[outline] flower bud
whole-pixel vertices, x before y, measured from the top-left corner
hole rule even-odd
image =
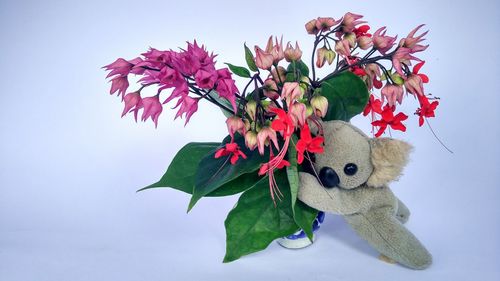
[[[305,124],[306,116],[306,107],[303,103],[297,102],[293,104],[292,104],[289,109],[290,115],[295,127],[302,126]]]
[[[303,94],[298,82],[286,82],[283,87],[281,95],[281,99],[285,99],[289,102],[298,99],[302,98]]]
[[[255,119],[257,104],[254,100],[249,100],[251,101],[248,101],[245,107],[245,110],[248,115],[249,115],[252,120],[256,120]]]
[[[241,118],[235,116],[231,116],[233,117],[229,117],[226,121],[226,123],[228,130],[228,131],[231,137],[234,137],[234,133],[237,132],[238,132],[242,135],[246,134],[245,133],[245,124]]]
[[[317,55],[316,66],[319,68],[321,68],[324,64],[326,60],[326,54],[328,51],[329,50],[325,47],[322,47],[317,50]]]
[[[272,54],[265,52],[257,46],[255,46],[255,50],[256,54],[255,61],[257,67],[264,70],[268,70],[273,64],[274,59]]]
[[[315,19],[311,20],[305,24],[305,28],[306,28],[308,34],[314,34],[314,35],[318,33],[319,31],[319,29],[317,27],[317,21],[318,20]]]
[[[399,74],[395,73],[391,75],[391,78],[396,85],[403,85],[405,81],[404,80]]]
[[[346,33],[343,38],[345,41],[346,39],[349,44],[350,48],[354,48],[356,44],[356,35],[354,33],[350,32],[351,33]]]
[[[307,105],[306,108],[306,118],[309,118],[314,112],[314,110],[311,105]]]
[[[279,98],[278,88],[276,83],[273,79],[269,78],[264,81],[264,88],[263,86],[264,95],[269,98],[273,100],[275,100]]]
[[[257,146],[257,134],[253,131],[248,131],[245,135],[245,144],[250,150],[254,150]]]
[[[373,45],[372,38],[367,36],[361,36],[357,38],[357,42],[359,47],[363,50],[367,50],[368,49]]]
[[[295,61],[297,61],[301,59],[302,53],[301,49],[300,49],[298,44],[296,41],[295,48],[292,47],[290,43],[288,43],[286,48],[284,52],[285,58],[288,62]]]
[[[340,40],[336,42],[335,46],[335,50],[337,53],[346,57],[350,56],[350,46],[348,41],[346,40]]]
[[[336,53],[332,50],[328,50],[325,54],[325,58],[329,65],[331,65],[333,62],[336,56]]]
[[[320,95],[316,95],[311,99],[310,103],[314,112],[314,113],[317,117],[321,117],[321,118],[325,117],[326,114],[328,109],[328,101],[326,97]]]

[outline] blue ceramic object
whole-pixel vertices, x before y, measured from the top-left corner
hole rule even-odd
[[[306,247],[314,243],[308,239],[304,231],[301,229],[295,233],[288,236],[282,238],[277,241],[280,245],[286,248],[293,249],[297,249]],[[325,213],[320,211],[317,216],[313,222],[312,231],[313,229],[313,242],[315,239],[315,234],[319,229],[321,224],[324,221]]]

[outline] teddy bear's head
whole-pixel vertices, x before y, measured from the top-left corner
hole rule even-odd
[[[324,153],[316,155],[316,160],[314,166],[317,172],[322,185],[326,188],[332,188],[353,189],[365,185],[373,187],[380,187],[393,180],[397,179],[406,163],[411,147],[408,143],[390,138],[370,138],[357,128],[349,123],[341,121],[329,121],[322,123],[325,141],[324,148]]]

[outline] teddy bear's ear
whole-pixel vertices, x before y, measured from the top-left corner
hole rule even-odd
[[[404,167],[408,161],[409,155],[412,149],[412,146],[406,142],[390,138],[376,138],[370,139],[371,153],[371,160],[373,167],[373,171],[367,182],[367,186],[377,187],[381,187],[389,182],[397,179],[401,174]]]

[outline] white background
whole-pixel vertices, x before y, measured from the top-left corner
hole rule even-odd
[[[497,1],[269,1],[205,1],[201,3],[186,1],[0,1],[0,105],[0,281],[27,280],[386,280],[500,280],[499,156],[499,48],[500,6]],[[363,14],[374,28],[387,24],[390,33],[402,36],[418,24],[425,23],[431,31],[427,37],[430,46],[423,57],[427,62],[422,71],[432,78],[425,90],[442,98],[436,119],[431,120],[434,130],[456,152],[450,155],[438,143],[426,127],[418,128],[413,115],[408,122],[408,133],[393,135],[411,142],[416,148],[405,174],[392,188],[413,212],[407,227],[433,252],[434,263],[428,270],[416,271],[379,261],[375,252],[349,228],[341,218],[329,214],[314,246],[298,251],[290,251],[273,244],[266,250],[229,264],[221,264],[225,247],[224,218],[238,198],[202,199],[190,214],[185,214],[189,196],[167,189],[135,193],[137,189],[158,180],[179,148],[191,141],[219,141],[225,134],[224,118],[209,104],[200,104],[201,109],[184,129],[182,120],[172,121],[175,112],[165,109],[157,130],[151,122],[136,125],[130,117],[120,119],[122,105],[116,96],[109,96],[105,73],[100,67],[119,57],[133,58],[151,46],[162,49],[184,47],[185,41],[196,39],[218,54],[219,67],[225,62],[243,65],[242,43],[264,45],[269,34],[283,35],[286,41],[298,40],[305,53],[310,53],[312,43],[303,26],[306,21],[318,16],[340,17],[347,11]],[[356,118],[353,122],[369,132],[368,119]],[[411,115],[417,104],[409,100],[405,111]]]

